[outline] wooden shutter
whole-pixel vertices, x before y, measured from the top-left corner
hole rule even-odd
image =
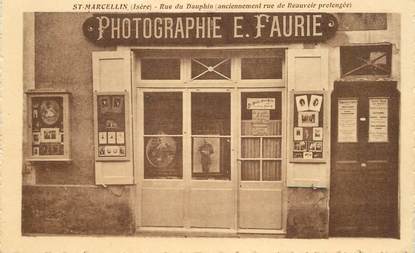
[[[112,51],[110,52],[93,52],[92,58],[93,66],[93,90],[99,92],[118,92],[127,91],[131,98],[131,51]],[[95,178],[96,184],[133,184],[134,182],[131,137],[125,141],[127,141],[130,148],[127,152],[129,153],[128,155],[131,159],[127,161],[95,161]],[[131,106],[131,102],[128,102],[128,111],[132,113]],[[131,134],[131,120],[129,120],[128,130]],[[126,117],[131,117],[131,115],[126,115]],[[125,101],[132,101],[129,99]]]
[[[288,90],[301,91],[317,91],[328,90],[328,49],[288,49],[287,61],[288,63]],[[319,187],[323,188],[328,187],[328,182],[330,163],[329,151],[330,147],[326,145],[326,152],[327,161],[324,163],[301,163],[289,162],[287,168],[287,185],[293,187]],[[324,138],[327,138],[327,143],[330,143],[330,128],[329,124],[330,108],[330,102],[328,99],[325,103]],[[289,127],[288,131],[292,131],[293,126],[293,122],[289,122]],[[293,105],[289,107],[289,115],[293,114]],[[290,105],[294,104],[290,100]]]

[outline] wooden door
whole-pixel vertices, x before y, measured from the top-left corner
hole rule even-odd
[[[399,94],[396,88],[396,82],[336,82],[334,91],[332,95],[332,156],[330,202],[330,236],[377,237],[398,237],[398,183],[399,167],[398,158],[399,136]]]

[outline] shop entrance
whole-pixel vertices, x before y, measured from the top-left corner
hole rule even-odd
[[[177,233],[259,233],[282,234],[285,229],[284,219],[285,185],[285,89],[283,83],[283,51],[279,50],[265,51],[259,54],[253,53],[248,54],[244,51],[198,52],[198,57],[193,57],[192,52],[184,51],[180,59],[175,54],[159,57],[145,56],[137,60],[138,64],[135,98],[136,173],[137,177],[137,232],[169,231]],[[149,68],[146,64],[154,65],[157,62],[157,68]]]
[[[336,82],[332,98],[332,156],[330,202],[330,236],[398,237],[398,180],[399,110],[399,94],[396,88],[396,82]]]

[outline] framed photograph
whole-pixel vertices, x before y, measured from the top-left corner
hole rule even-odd
[[[99,137],[98,139],[99,139],[98,143],[99,141],[99,144],[107,144],[107,132],[100,132],[98,133]]]
[[[318,126],[319,118],[319,113],[317,112],[304,111],[302,112],[298,112],[298,126],[303,127],[316,127]]]
[[[115,132],[108,132],[107,131],[108,137],[107,143],[110,144],[116,144],[116,137]]]
[[[32,151],[32,155],[35,156],[39,156],[39,147],[33,147]]]
[[[53,143],[60,142],[60,139],[59,128],[42,128],[40,134],[40,142],[45,143]]]
[[[111,103],[109,97],[107,96],[101,96],[103,97],[99,97],[98,102],[100,106],[100,113],[105,113],[109,112],[111,107]]]
[[[299,96],[296,96],[295,101],[296,99],[296,107],[298,112],[306,111],[309,110],[308,98],[307,95],[303,95]]]
[[[319,127],[317,128],[313,128],[313,140],[320,141],[324,140],[323,139],[323,128]]]
[[[40,132],[35,132],[33,133],[32,144],[35,145],[39,145],[40,143]]]
[[[220,138],[194,138],[193,141],[193,170],[192,168],[193,173],[220,173]]]
[[[295,141],[294,144],[294,150],[297,151],[306,151],[307,149],[307,143],[304,141]]]
[[[294,130],[294,140],[296,141],[303,140],[303,128],[301,127],[295,127]]]
[[[309,106],[309,110],[319,112],[320,110],[323,99],[323,96],[321,95],[311,95]]]

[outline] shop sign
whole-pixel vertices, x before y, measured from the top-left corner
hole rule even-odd
[[[103,46],[114,45],[158,45],[162,46],[173,45],[204,45],[260,43],[308,43],[325,41],[337,31],[337,20],[333,15],[325,13],[179,13],[168,14],[164,13],[141,13],[139,14],[97,14],[87,19],[83,25],[84,35],[95,44]]]

